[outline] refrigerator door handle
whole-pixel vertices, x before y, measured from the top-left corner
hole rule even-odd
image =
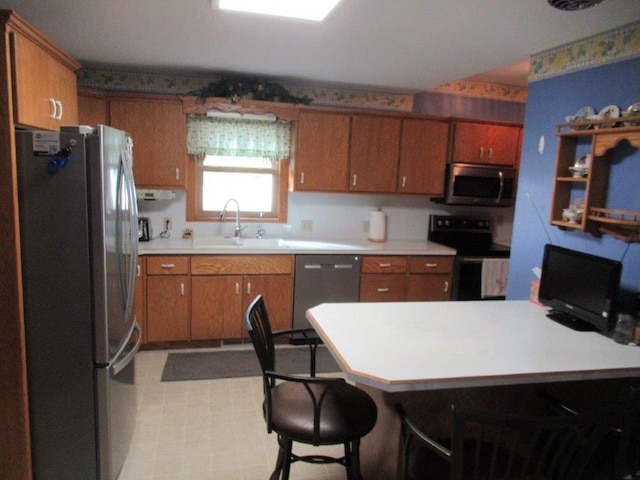
[[[131,257],[129,265],[129,271],[125,273],[128,277],[126,281],[125,294],[125,319],[129,319],[132,314],[134,306],[135,285],[138,251],[137,224],[137,203],[133,173],[132,168],[132,155],[129,142],[122,150],[121,158],[122,166],[122,170],[127,196],[127,202],[131,209],[131,214],[129,220],[131,224],[128,232],[130,236],[128,243],[129,243]],[[126,280],[122,279],[123,283]]]
[[[141,344],[142,337],[141,333],[141,329],[137,321],[134,320],[129,338],[136,332],[138,336],[135,344],[131,351],[127,353],[125,357],[113,364],[111,368],[113,375],[116,375],[122,371],[132,360],[140,348]],[[114,357],[117,359],[123,352],[128,345],[128,341],[122,343],[120,348]]]

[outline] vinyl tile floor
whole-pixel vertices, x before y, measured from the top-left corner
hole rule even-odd
[[[168,351],[141,351],[136,356],[137,418],[133,439],[127,459],[118,480],[267,480],[273,471],[277,454],[277,434],[268,434],[262,414],[263,395],[261,377],[175,382],[160,382]],[[292,465],[290,480],[346,480],[344,467],[337,465],[314,465],[298,462]],[[343,452],[342,446],[316,447],[294,444],[294,454],[319,453],[339,457]]]

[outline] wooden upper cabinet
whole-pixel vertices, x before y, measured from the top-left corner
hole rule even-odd
[[[490,163],[505,165],[509,165],[515,167],[519,166],[519,158],[521,142],[522,129],[519,127],[509,126],[493,125],[489,128],[488,135],[488,144],[492,150],[492,156]]]
[[[401,193],[439,195],[443,194],[445,170],[447,158],[449,124],[442,121],[418,119],[403,119],[401,141],[398,182],[397,191]]]
[[[400,146],[400,132],[401,122],[400,118],[381,116],[357,115],[352,117],[351,135],[350,170],[350,176],[349,191],[361,192],[391,193],[396,191],[396,187],[398,175],[398,162]]]
[[[295,191],[324,191],[345,192],[347,188],[350,117],[348,115],[323,112],[300,112],[298,122],[295,158],[292,164],[293,172],[291,185]]]
[[[79,90],[78,95],[78,123],[82,125],[87,125],[94,126],[100,124],[109,125],[109,115],[108,100],[102,92],[96,92],[84,90]]]
[[[512,126],[465,122],[455,122],[454,127],[453,147],[451,161],[455,162],[489,164],[507,165],[517,167],[520,149],[521,127]]]
[[[185,188],[186,152],[186,117],[183,112],[181,103],[176,97],[166,98],[149,96],[137,98],[133,96],[124,98],[111,98],[109,102],[110,125],[128,132],[134,140],[134,174],[135,182],[138,187],[167,188]]]
[[[14,105],[15,123],[25,127],[57,130],[63,125],[78,124],[77,83],[75,72],[80,65],[52,45],[38,33],[31,34],[28,30],[21,29],[10,33],[10,40],[13,75]]]

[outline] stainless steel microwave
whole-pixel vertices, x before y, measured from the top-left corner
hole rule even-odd
[[[488,206],[507,207],[513,204],[515,193],[516,170],[510,167],[495,165],[483,165],[463,163],[454,163],[447,166],[445,190],[445,198],[435,199],[441,203],[455,205]]]

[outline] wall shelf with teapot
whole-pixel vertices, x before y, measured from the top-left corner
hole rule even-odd
[[[549,223],[562,229],[572,229],[588,232],[596,236],[607,234],[626,242],[639,242],[640,212],[607,209],[605,204],[609,185],[609,175],[612,149],[625,139],[635,148],[640,148],[640,117],[630,122],[628,117],[619,120],[610,118],[590,118],[558,124],[556,136],[559,140],[555,168],[553,193]]]

